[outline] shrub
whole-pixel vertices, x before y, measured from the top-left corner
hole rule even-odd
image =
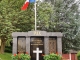
[[[80,60],[80,50],[77,54],[77,59]]]
[[[61,56],[53,53],[52,53],[48,55],[44,55],[44,60],[61,60]]]
[[[12,60],[18,60],[18,54],[14,54],[13,56],[12,54]]]
[[[20,54],[20,59],[23,60],[30,60],[30,56],[27,54]]]
[[[12,55],[12,60],[30,60],[30,55],[21,53],[22,54],[16,54]]]

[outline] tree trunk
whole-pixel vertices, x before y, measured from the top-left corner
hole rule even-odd
[[[1,51],[1,45],[0,47],[0,53]]]
[[[1,40],[1,42],[0,53],[4,53],[5,49],[5,46],[6,40]]]

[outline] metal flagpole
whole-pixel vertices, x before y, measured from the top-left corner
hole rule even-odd
[[[36,15],[36,0],[35,1],[35,32],[37,30],[37,26]]]

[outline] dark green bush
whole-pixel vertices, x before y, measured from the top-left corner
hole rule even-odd
[[[48,55],[44,55],[44,60],[61,60],[61,56],[53,53],[52,53]]]
[[[80,60],[80,50],[77,54],[77,59]]]

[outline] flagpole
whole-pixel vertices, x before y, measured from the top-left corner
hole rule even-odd
[[[37,26],[36,15],[36,0],[35,1],[35,32],[37,30]]]

